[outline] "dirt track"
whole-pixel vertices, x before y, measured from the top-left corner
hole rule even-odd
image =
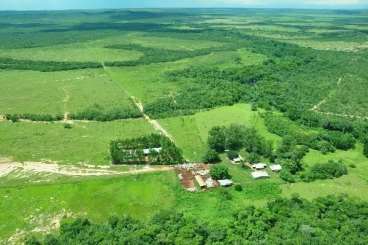
[[[52,174],[66,176],[73,176],[77,177],[88,176],[111,176],[126,175],[141,174],[155,172],[170,171],[174,169],[170,166],[146,166],[138,169],[134,167],[126,171],[120,171],[117,169],[113,169],[109,166],[96,166],[83,165],[79,166],[67,165],[61,165],[54,163],[30,162],[26,162],[22,163],[14,162],[4,159],[0,160],[0,177],[4,177],[9,175],[15,172],[19,173],[30,174],[29,175],[42,173],[45,174]]]

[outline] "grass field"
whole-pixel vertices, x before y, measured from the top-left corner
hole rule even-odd
[[[0,58],[8,57],[18,60],[83,62],[97,62],[108,66],[101,69],[69,70],[54,72],[40,72],[28,70],[18,70],[4,61],[0,62],[0,157],[20,162],[31,161],[64,163],[69,167],[83,163],[112,168],[109,150],[110,140],[133,138],[157,132],[147,119],[131,119],[106,122],[88,121],[71,121],[72,129],[67,129],[62,122],[47,123],[24,121],[12,123],[2,118],[6,114],[42,114],[59,115],[82,112],[98,103],[106,113],[111,109],[133,108],[132,96],[142,103],[151,117],[148,108],[153,105],[162,106],[169,117],[156,120],[174,139],[176,145],[182,149],[185,159],[191,162],[201,162],[207,148],[208,133],[213,127],[239,124],[255,128],[260,135],[273,143],[275,152],[282,138],[269,132],[261,115],[266,107],[282,119],[278,121],[289,135],[296,135],[323,132],[322,128],[310,128],[286,117],[317,107],[321,116],[333,113],[348,118],[352,116],[368,117],[367,73],[367,11],[339,11],[231,9],[176,10],[116,10],[36,12],[0,12]],[[243,187],[243,191],[236,191],[234,187],[219,188],[204,192],[189,193],[183,189],[174,171],[122,176],[77,177],[38,173],[25,176],[16,171],[0,179],[0,245],[10,237],[19,238],[30,233],[47,233],[55,222],[64,217],[87,217],[94,221],[105,222],[110,215],[128,215],[144,220],[163,210],[175,210],[199,220],[222,225],[237,211],[250,205],[261,206],[278,197],[290,197],[296,194],[308,199],[335,194],[345,194],[368,201],[368,158],[363,156],[363,145],[359,142],[354,149],[325,154],[311,149],[302,161],[305,168],[332,160],[343,160],[350,173],[342,178],[287,184],[275,173],[271,173],[271,178],[257,181],[252,179],[250,170],[230,163],[226,156],[222,155],[222,163],[228,167],[233,181]],[[113,45],[124,45],[141,51],[107,48]],[[197,112],[191,115],[178,116],[177,109]],[[193,74],[180,74],[187,69],[193,69]],[[163,98],[174,104],[157,103]],[[214,47],[214,52],[200,52]],[[32,69],[28,67],[14,66],[18,69]],[[255,112],[250,103],[259,107]],[[138,60],[137,63],[117,63]],[[109,67],[109,65],[127,65],[120,67]],[[227,97],[240,98],[234,102]],[[222,105],[211,109],[205,109],[214,105]]]
[[[120,106],[125,107],[133,106],[131,102],[117,84],[109,79],[103,70],[84,70],[82,71],[69,71],[46,73],[31,71],[4,71],[0,72],[0,85],[2,89],[0,100],[0,114],[12,113],[59,114],[66,112],[72,113],[80,111],[97,104],[108,108]]]
[[[121,138],[131,138],[145,135],[154,132],[153,127],[142,119],[136,120],[126,120],[102,123],[96,122],[74,123],[72,129],[65,129],[62,123],[34,123],[22,122],[18,123],[0,122],[0,133],[1,137],[0,146],[0,156],[9,157],[19,161],[38,161],[45,160],[56,161],[66,163],[76,163],[83,162],[93,164],[110,164],[109,151],[109,145],[111,140]]]
[[[228,126],[232,124],[240,124],[256,128],[259,133],[267,139],[276,143],[279,141],[279,137],[268,132],[261,117],[258,112],[252,111],[250,104],[236,104],[238,105],[222,107],[212,110],[198,113],[192,116],[177,117],[158,120],[167,129],[169,133],[173,135],[178,146],[182,148],[186,158],[192,161],[201,161],[207,148],[207,139],[209,130],[216,126]]]

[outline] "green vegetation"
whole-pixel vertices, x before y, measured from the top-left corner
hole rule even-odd
[[[230,179],[231,177],[231,176],[227,167],[223,165],[215,165],[211,167],[210,174],[213,179],[218,180]]]
[[[66,163],[77,163],[81,162],[93,164],[107,164],[111,162],[109,154],[109,145],[111,140],[134,138],[148,134],[154,131],[148,123],[140,119],[136,120],[126,120],[102,123],[94,122],[82,122],[74,123],[72,129],[65,129],[62,123],[35,123],[21,122],[17,123],[3,122],[0,123],[0,132],[2,140],[0,142],[0,155],[6,157],[11,157],[16,160],[21,161],[37,161],[48,160]]]
[[[282,243],[343,243],[366,244],[366,208],[368,181],[368,99],[367,10],[321,10],[195,9],[141,9],[127,10],[0,12],[0,243],[9,243],[9,237],[22,244],[24,236],[33,233],[46,244],[85,243],[105,243],[236,244],[244,242],[277,244]],[[177,172],[136,174],[132,176],[76,177],[11,169],[23,161],[48,162],[101,165],[97,168],[156,171],[154,167],[141,165],[148,160],[154,164],[211,163],[213,178],[232,178],[234,187],[216,188],[195,193],[186,192],[180,184]],[[283,169],[279,174],[267,169],[270,179],[253,180],[249,163],[281,164]],[[69,217],[57,232],[49,229],[63,216]],[[235,165],[230,160],[240,156],[245,164]],[[347,194],[352,197],[325,197],[332,194]],[[155,213],[174,208],[179,213]],[[49,230],[52,234],[44,240],[41,235]],[[146,147],[155,150],[145,155],[143,151]],[[141,164],[139,166],[120,166],[127,163]],[[170,135],[169,139],[150,135]],[[156,169],[171,170],[168,166]]]
[[[42,244],[74,243],[87,244],[93,243],[156,244],[168,243],[175,244],[187,243],[200,244],[223,244],[256,243],[263,242],[273,244],[289,243],[294,244],[302,241],[308,243],[323,243],[330,244],[337,241],[349,244],[364,244],[367,240],[366,231],[367,203],[363,203],[343,197],[334,197],[330,196],[310,202],[298,197],[290,199],[278,199],[268,203],[267,207],[257,209],[253,207],[246,208],[235,214],[229,223],[221,224],[205,223],[193,218],[188,218],[182,214],[173,212],[162,212],[146,222],[142,222],[126,217],[121,218],[113,217],[103,224],[94,224],[85,219],[78,219],[72,222],[65,223],[61,226],[59,236],[47,236]],[[27,244],[34,244],[35,238],[30,238]],[[336,220],[340,220],[337,225]]]
[[[155,134],[147,136],[143,136],[139,138],[124,140],[116,140],[111,142],[110,147],[110,151],[113,164],[150,164],[163,165],[182,164],[184,160],[181,153],[181,150],[176,147],[174,143],[170,141],[167,137]]]

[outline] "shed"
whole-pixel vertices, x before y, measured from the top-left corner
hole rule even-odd
[[[143,153],[146,155],[149,155],[151,151],[150,149],[143,149]]]
[[[226,180],[218,180],[218,181],[220,185],[220,186],[225,187],[231,186],[233,183],[233,181],[228,179],[224,179]]]
[[[244,159],[240,156],[237,156],[239,157],[235,158],[232,160],[233,164],[238,164],[242,162],[243,160]]]
[[[211,178],[207,178],[206,182],[207,188],[212,188],[216,187],[216,185],[215,181]]]
[[[265,171],[255,171],[251,173],[252,177],[255,179],[269,178],[270,177],[268,173]]]
[[[162,149],[161,147],[157,147],[159,148],[154,148],[152,149],[158,153],[159,153],[163,150]]]
[[[282,166],[278,164],[272,164],[274,165],[270,165],[270,169],[274,172],[278,172],[282,170]]]
[[[256,163],[258,164],[254,164],[252,165],[254,169],[258,170],[262,170],[266,168],[267,166],[267,164],[261,163]]]
[[[207,186],[203,179],[200,175],[195,175],[195,178],[198,184],[201,188],[203,188]]]

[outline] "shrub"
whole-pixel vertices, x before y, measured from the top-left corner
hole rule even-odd
[[[211,168],[210,173],[211,177],[216,180],[229,179],[231,178],[231,175],[230,175],[227,167],[223,165],[216,165]]]
[[[295,176],[291,174],[288,170],[285,169],[281,171],[279,175],[281,179],[287,182],[291,183],[295,183],[296,181],[296,180]]]
[[[208,149],[208,150],[205,155],[203,161],[206,163],[217,163],[221,161],[219,154],[214,150],[212,149]]]
[[[209,147],[217,152],[223,152],[225,149],[225,143],[226,139],[225,132],[225,127],[214,127],[209,131],[208,142]]]
[[[64,126],[65,129],[72,129],[72,125],[69,123],[65,123]]]
[[[239,154],[235,151],[228,151],[227,153],[227,157],[231,160],[232,160],[239,157]]]
[[[243,191],[243,188],[240,184],[236,184],[234,188],[235,188],[235,190],[239,192]]]
[[[348,174],[348,170],[346,166],[340,161],[334,161],[332,160],[327,163],[313,165],[309,170],[305,173],[304,178],[305,181],[311,181],[319,179],[328,179],[337,178],[342,176]]]
[[[364,148],[363,152],[366,157],[368,157],[368,138],[366,139],[365,140],[364,144]]]
[[[324,134],[322,136],[323,139],[329,142],[335,147],[338,149],[343,150],[348,150],[354,148],[356,141],[352,134],[343,133],[338,131],[329,131],[331,132],[327,132]]]

